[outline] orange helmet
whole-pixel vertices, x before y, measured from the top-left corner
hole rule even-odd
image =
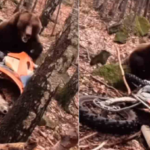
[[[22,93],[24,89],[24,85],[21,79],[22,76],[28,76],[28,75],[33,73],[35,65],[32,60],[25,52],[20,52],[22,53],[8,53],[8,54],[4,59],[4,66],[2,63],[0,66],[0,72],[4,73],[6,75],[13,81],[14,81],[19,88],[21,93]],[[19,63],[14,63],[17,62]]]

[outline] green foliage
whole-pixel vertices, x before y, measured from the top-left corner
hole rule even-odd
[[[119,31],[121,32],[117,32],[115,36],[114,42],[116,42],[122,44],[126,43],[128,36],[127,32]]]
[[[96,75],[97,75],[104,78],[104,79],[109,82],[107,83],[113,86],[118,89],[122,90],[126,90],[125,86],[123,82],[121,72],[118,64],[109,64],[105,65],[95,70],[94,70],[93,74]],[[128,67],[124,65],[123,68],[126,71],[124,72],[129,72],[129,71]]]
[[[142,17],[138,16],[137,18],[136,16],[135,23],[135,31],[136,35],[143,36],[147,35],[149,31],[150,27],[150,24],[148,20],[144,17]]]

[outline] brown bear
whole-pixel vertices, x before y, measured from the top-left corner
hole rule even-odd
[[[6,54],[9,52],[16,52],[16,53],[24,51],[35,61],[39,56],[41,53],[43,49],[43,47],[39,40],[39,39],[38,35],[41,29],[41,23],[39,17],[32,13],[27,11],[22,11],[24,12],[18,12],[13,15],[9,20],[1,23],[0,26],[0,51]]]
[[[142,44],[135,49],[131,54],[129,58],[129,66],[131,70],[131,73],[143,79],[145,79],[150,80],[150,67],[149,69],[150,65],[150,45],[149,43],[146,43]]]

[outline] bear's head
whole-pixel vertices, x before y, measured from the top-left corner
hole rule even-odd
[[[14,25],[17,29],[18,34],[20,37],[22,41],[22,42],[26,43],[31,39],[37,36],[38,36],[39,32],[40,32],[41,28],[42,27],[41,22],[38,16],[32,13],[27,11],[22,11],[24,12],[18,12],[15,14],[13,16],[9,21],[10,24]]]

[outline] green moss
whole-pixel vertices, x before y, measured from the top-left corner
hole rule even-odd
[[[122,44],[126,43],[128,36],[129,35],[125,32],[121,31],[117,33],[116,33],[114,41],[115,42]]]
[[[126,90],[125,86],[123,82],[121,72],[118,64],[109,64],[105,65],[95,70],[94,70],[93,74],[96,75],[97,75],[104,78],[104,79],[109,82],[107,83],[113,86],[118,89],[122,90]],[[123,68],[125,72],[129,72],[129,71],[128,67],[124,65]]]
[[[69,112],[69,106],[70,102],[71,98],[70,100],[70,94],[69,96],[70,92],[69,94],[68,89],[67,83],[63,88],[58,88],[57,92],[56,93],[55,97],[58,102],[66,112]]]
[[[139,36],[144,36],[148,34],[150,27],[149,21],[144,17],[136,17],[135,22],[135,34]]]

